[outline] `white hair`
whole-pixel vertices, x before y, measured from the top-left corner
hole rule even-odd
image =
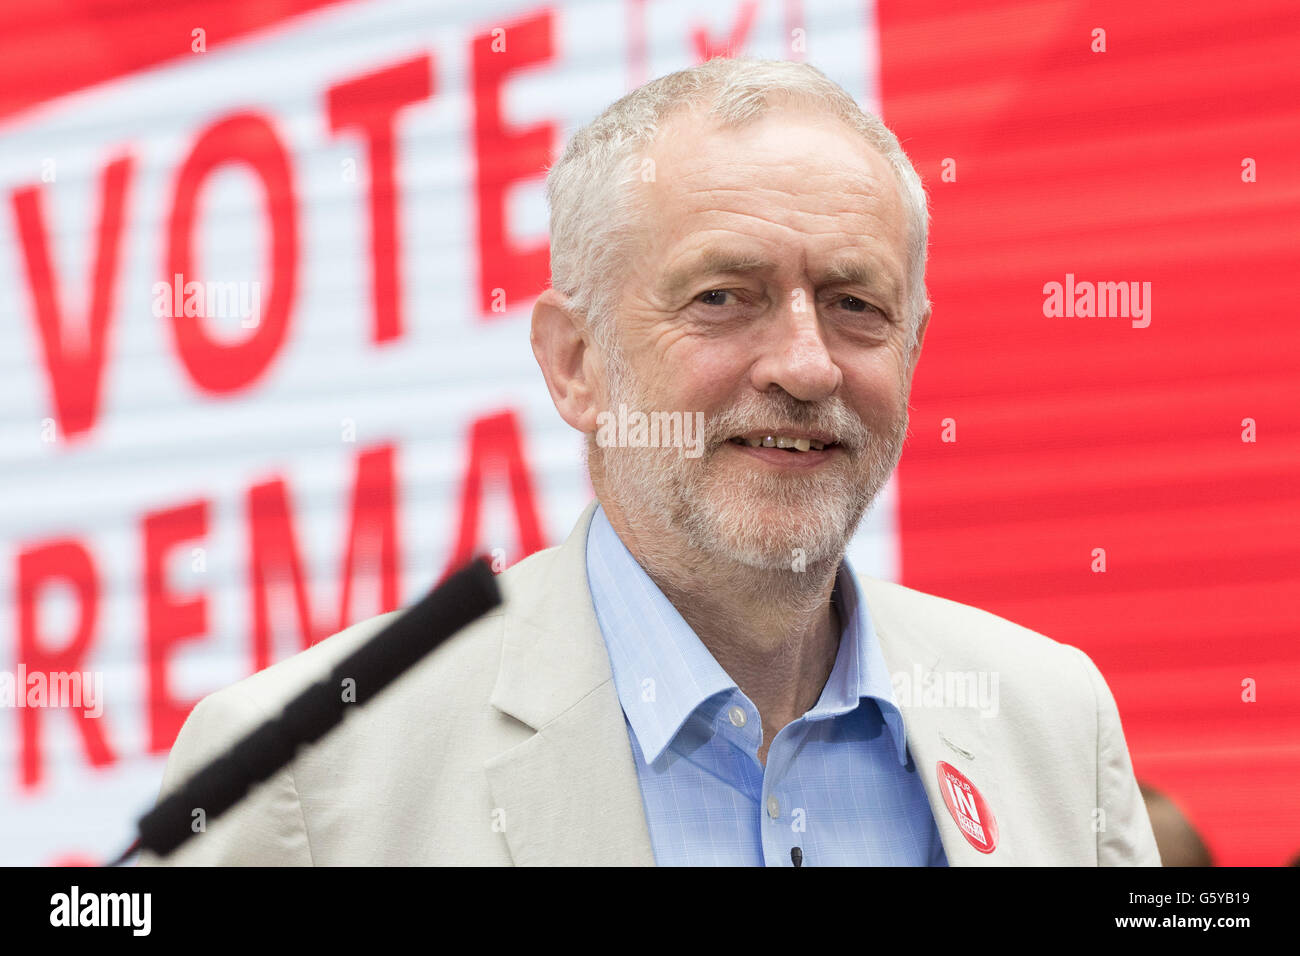
[[[640,177],[640,160],[667,118],[693,107],[706,107],[725,129],[743,126],[793,98],[836,117],[858,133],[885,158],[895,172],[908,223],[908,347],[915,347],[921,313],[929,306],[924,281],[929,214],[926,194],[920,178],[892,132],[877,117],[861,109],[844,89],[809,64],[746,58],[716,58],[694,67],[660,77],[623,96],[573,135],[560,159],[549,169],[546,186],[549,209],[551,286],[567,297],[569,306],[586,317],[590,330],[606,355],[618,352],[608,318],[616,307],[620,280],[638,219],[645,214],[631,187]]]

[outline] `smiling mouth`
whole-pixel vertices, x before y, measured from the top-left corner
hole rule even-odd
[[[841,447],[837,441],[826,441],[802,437],[791,437],[771,435],[759,437],[751,437],[737,436],[727,440],[733,444],[755,448],[760,447],[780,449],[796,454],[805,453],[809,451],[820,451]]]

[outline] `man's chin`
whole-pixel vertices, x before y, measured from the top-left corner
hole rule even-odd
[[[744,510],[725,509],[713,511],[693,522],[688,534],[694,547],[719,557],[756,570],[802,572],[824,562],[838,562],[843,555],[855,522],[847,522],[841,509],[836,515],[812,512],[806,507],[776,507],[755,502]]]

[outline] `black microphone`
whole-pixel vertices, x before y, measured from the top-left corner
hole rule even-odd
[[[270,777],[292,759],[300,746],[318,740],[342,720],[348,708],[368,702],[387,685],[462,628],[502,602],[494,572],[485,559],[479,558],[460,569],[335,667],[327,677],[305,689],[285,706],[279,716],[264,723],[198,772],[138,822],[139,839],[120,859],[139,849],[166,856],[193,835],[191,823],[193,809],[202,808],[208,820],[214,819],[238,802],[256,784]],[[344,680],[352,680],[355,702],[345,702],[342,690]]]
[[[801,848],[797,846],[791,847],[791,857],[794,868],[800,868],[802,865],[803,856]]]

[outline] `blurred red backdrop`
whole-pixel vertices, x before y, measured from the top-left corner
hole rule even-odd
[[[1291,0],[1178,3],[885,0],[880,6],[883,111],[927,183],[934,213],[928,279],[934,314],[914,386],[912,432],[899,474],[903,583],[989,610],[1088,651],[1118,700],[1137,774],[1180,801],[1221,864],[1279,864],[1300,851],[1300,340],[1296,287],[1300,261],[1300,10]],[[1042,287],[1069,274],[1081,280],[1151,282],[1151,325],[1140,329],[1124,318],[1047,318]],[[1092,571],[1095,548],[1105,548],[1106,572]],[[1105,52],[1092,52],[1094,29],[1105,30]],[[943,442],[942,420],[954,420],[956,441]],[[1257,182],[1243,181],[1244,159],[1254,160]],[[1256,422],[1257,442],[1242,441],[1248,417]],[[1256,701],[1242,700],[1245,680],[1255,681]],[[957,175],[942,179],[946,158]]]

